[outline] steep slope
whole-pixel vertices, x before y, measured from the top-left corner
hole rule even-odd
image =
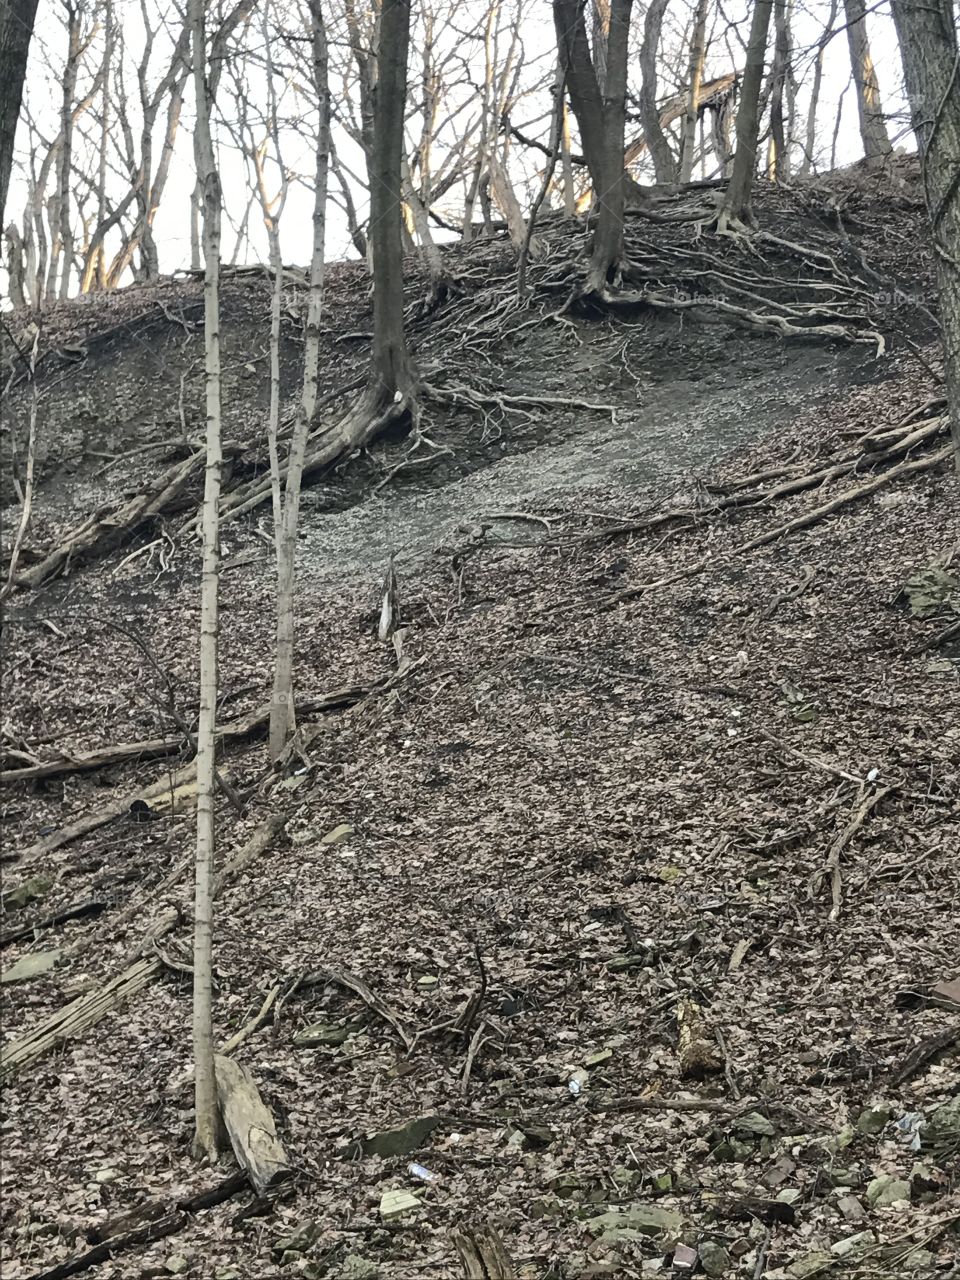
[[[542,400],[487,417],[434,411],[428,435],[450,453],[391,475],[411,441],[391,440],[316,484],[304,515],[298,679],[305,696],[342,690],[326,713],[305,713],[296,753],[274,775],[257,740],[237,739],[223,757],[248,805],[242,819],[221,806],[222,858],[278,814],[285,829],[223,892],[219,903],[217,1029],[223,1040],[249,1023],[276,987],[269,1015],[235,1051],[258,1079],[301,1177],[266,1204],[229,1185],[205,1207],[176,1208],[228,1176],[190,1164],[189,982],[179,970],[192,822],[157,799],[131,811],[130,796],[186,763],[186,753],[12,784],[4,791],[8,890],[38,876],[37,898],[5,914],[4,965],[58,947],[60,960],[47,975],[5,988],[5,1036],[16,1045],[62,1006],[123,973],[158,920],[170,922],[144,987],[84,1032],[9,1074],[4,1203],[5,1276],[38,1276],[115,1235],[114,1257],[81,1260],[98,1276],[363,1276],[462,1276],[454,1232],[490,1223],[522,1277],[656,1274],[695,1249],[710,1275],[941,1274],[956,1261],[956,1058],[960,808],[957,481],[941,462],[937,393],[913,348],[894,332],[882,361],[867,344],[792,343],[646,310],[546,320],[549,271],[565,280],[576,237],[542,262],[538,308],[490,331],[500,247],[457,260],[466,292],[449,313],[417,320],[421,358],[434,381]],[[196,549],[180,523],[189,507],[36,591],[18,593],[4,623],[5,763],[177,735],[169,699],[190,719],[195,706]],[[150,483],[161,462],[128,451],[170,431],[191,349],[175,308],[190,322],[191,285],[112,303],[163,318],[165,340],[109,337],[76,306],[54,319],[84,342],[86,365],[69,377],[94,400],[88,425],[67,421],[68,379],[46,406],[77,466],[49,455],[33,545],[47,548],[116,476]],[[225,525],[223,720],[255,710],[268,690],[272,567],[256,513]],[[252,276],[233,284],[231,419],[239,484],[256,474],[266,284]],[[857,192],[847,203],[863,227],[859,249],[889,283],[909,272],[916,213]],[[328,387],[347,383],[363,359],[341,354],[366,321],[359,274],[344,267],[332,284]],[[381,575],[396,551],[402,639],[384,646],[374,638]],[[357,1141],[425,1115],[438,1118],[404,1154],[400,1140],[357,1151]],[[801,213],[774,195],[764,225],[796,239]],[[913,304],[880,326],[923,344],[925,319]],[[388,1189],[412,1190],[421,1207],[384,1221],[378,1207]],[[70,824],[117,803],[114,819],[60,844]],[[97,479],[99,430],[113,431],[116,468]],[[469,334],[469,279],[483,273],[489,292]],[[357,973],[392,1014],[387,1021],[342,980]],[[686,233],[655,227],[656,235],[686,253]],[[438,1176],[428,1183],[406,1169],[412,1158]],[[785,527],[836,501],[806,527]]]

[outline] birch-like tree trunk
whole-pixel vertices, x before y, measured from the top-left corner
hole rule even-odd
[[[707,0],[698,0],[694,20],[693,32],[691,37],[686,108],[682,125],[682,140],[680,174],[680,182],[687,183],[692,180],[700,90],[703,78],[706,47]]]
[[[295,703],[293,677],[295,630],[294,599],[297,533],[302,475],[309,429],[316,407],[324,278],[325,220],[330,150],[330,104],[328,80],[328,50],[321,0],[309,0],[311,18],[314,86],[318,105],[313,241],[305,337],[302,393],[291,441],[279,529],[276,538],[278,578],[275,666],[269,729],[270,758],[277,760],[295,726]],[[275,483],[278,492],[280,479],[278,466]]]
[[[195,1155],[216,1161],[223,1137],[217,1096],[212,1021],[213,877],[215,845],[215,729],[218,683],[219,504],[222,464],[221,439],[221,383],[219,317],[219,276],[221,189],[212,140],[206,64],[205,0],[190,0],[189,8],[196,107],[194,146],[198,186],[202,194],[202,234],[205,265],[204,287],[206,422],[206,461],[202,521],[202,568],[200,645],[199,718],[197,733],[197,816],[193,1006],[193,1044],[195,1071]]]

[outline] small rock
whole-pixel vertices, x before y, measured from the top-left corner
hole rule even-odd
[[[869,1246],[876,1244],[876,1237],[872,1231],[867,1230],[838,1241],[831,1247],[831,1252],[838,1257],[846,1257],[859,1252]]]
[[[893,1110],[887,1106],[864,1110],[860,1115],[857,1121],[857,1128],[861,1133],[869,1135],[879,1135],[893,1117]]]
[[[738,1118],[733,1126],[736,1131],[761,1136],[776,1136],[776,1129],[769,1119],[756,1111],[751,1111]]]
[[[188,1259],[184,1256],[179,1254],[175,1254],[167,1258],[165,1262],[165,1268],[168,1273],[174,1275],[180,1275],[185,1273],[189,1267]]]
[[[704,1271],[708,1276],[717,1277],[724,1275],[731,1267],[732,1261],[730,1254],[726,1248],[717,1242],[708,1240],[701,1243],[698,1250],[701,1265]]]
[[[697,1250],[685,1244],[679,1243],[675,1250],[672,1261],[672,1266],[674,1270],[682,1272],[690,1272],[695,1268],[698,1258]]]
[[[118,1170],[110,1167],[106,1167],[96,1171],[94,1175],[95,1181],[100,1184],[107,1184],[113,1182],[120,1176]]]
[[[273,1252],[284,1255],[288,1253],[292,1255],[305,1253],[309,1250],[319,1237],[322,1231],[321,1223],[308,1219],[279,1239],[272,1246]]]
[[[379,1268],[377,1264],[356,1254],[348,1254],[342,1263],[339,1274],[341,1280],[376,1280],[379,1275]]]
[[[845,1195],[838,1200],[837,1207],[847,1222],[854,1224],[864,1221],[866,1217],[866,1212],[857,1197],[850,1195]]]
[[[896,1178],[891,1175],[883,1174],[873,1179],[868,1185],[866,1192],[866,1197],[870,1205],[875,1208],[888,1206],[900,1201],[909,1201],[911,1197],[911,1186],[908,1181]]]
[[[814,1251],[795,1261],[787,1267],[787,1274],[794,1280],[804,1280],[815,1275],[826,1267],[830,1267],[836,1261],[832,1253],[821,1251]]]
[[[441,1122],[440,1115],[426,1115],[411,1120],[400,1127],[371,1134],[355,1145],[359,1146],[361,1154],[366,1156],[375,1155],[385,1158],[407,1155],[423,1145],[426,1139]]]
[[[634,1204],[608,1211],[589,1220],[586,1224],[593,1234],[599,1235],[610,1228],[629,1228],[638,1231],[647,1236],[674,1235],[679,1233],[683,1225],[683,1216],[676,1211],[653,1205]]]

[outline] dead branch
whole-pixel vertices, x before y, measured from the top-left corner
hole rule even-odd
[[[392,1008],[373,993],[367,984],[358,976],[345,969],[327,968],[306,976],[302,979],[303,983],[332,982],[345,987],[355,993],[395,1031],[408,1051],[414,1047],[415,1039]]]
[[[818,893],[825,879],[830,878],[832,905],[828,918],[831,923],[836,922],[840,915],[842,904],[842,885],[841,856],[873,810],[894,788],[886,785],[865,798],[860,804],[848,824],[831,845],[824,866],[810,877],[809,892],[812,899]]]

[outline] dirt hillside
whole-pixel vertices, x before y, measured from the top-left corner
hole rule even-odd
[[[760,193],[758,242],[726,245],[685,224],[632,222],[630,249],[649,263],[650,296],[592,314],[565,307],[585,232],[547,222],[528,300],[516,299],[512,247],[496,242],[448,252],[455,290],[429,313],[417,264],[408,269],[410,327],[425,384],[423,441],[397,435],[311,482],[304,496],[298,595],[299,734],[282,771],[269,770],[257,715],[269,694],[273,599],[269,504],[261,503],[269,283],[259,272],[233,272],[226,284],[228,499],[223,527],[221,764],[244,808],[220,798],[215,1030],[257,1081],[297,1175],[261,1198],[231,1166],[201,1170],[190,1160],[190,746],[197,704],[198,552],[195,530],[202,352],[200,286],[182,278],[57,308],[39,335],[37,507],[3,626],[3,1277],[493,1277],[563,1280],[592,1276],[881,1277],[960,1275],[960,875],[960,490],[949,460],[920,203],[910,183],[879,191],[846,174],[816,188]],[[335,415],[362,377],[371,305],[361,268],[330,268],[321,392]],[[12,540],[32,392],[8,342],[2,447],[7,466],[5,551]],[[285,415],[297,392],[304,281],[290,269],[283,346]],[[376,639],[382,580],[393,556],[401,628],[386,645]],[[185,480],[155,512],[129,523],[130,505],[163,491],[179,467]],[[9,331],[24,348],[30,318],[15,316]],[[394,1214],[388,1192],[416,1198]]]

